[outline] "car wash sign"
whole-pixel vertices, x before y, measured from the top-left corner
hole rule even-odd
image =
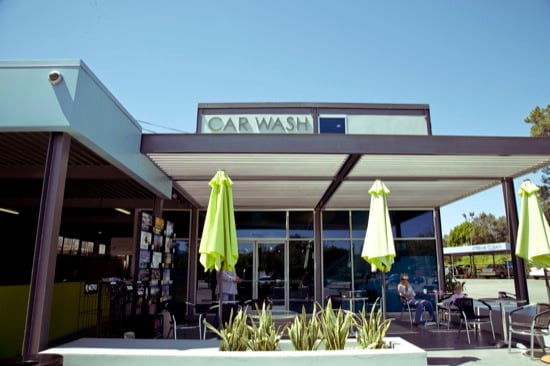
[[[231,115],[203,115],[201,123],[201,133],[222,134],[230,133],[239,134],[313,134],[313,117],[309,114],[233,114]]]

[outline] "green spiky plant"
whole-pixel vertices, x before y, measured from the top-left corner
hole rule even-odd
[[[276,327],[272,317],[272,313],[266,306],[264,301],[261,311],[256,304],[256,309],[258,321],[257,324],[253,319],[250,328],[250,337],[248,341],[248,349],[255,351],[273,351],[277,349],[279,342],[282,337],[283,331],[280,327]]]
[[[360,323],[356,324],[356,337],[358,345],[363,349],[379,349],[390,348],[389,343],[385,342],[384,339],[393,319],[388,319],[382,320],[382,311],[379,306],[378,309],[375,313],[379,299],[377,299],[371,309],[370,314],[367,318],[365,306],[359,314],[361,320]]]
[[[288,327],[288,336],[295,350],[304,351],[313,351],[318,349],[321,343],[321,333],[319,319],[315,316],[318,306],[314,303],[313,314],[308,321],[307,314],[304,305],[302,308],[302,313],[296,316],[293,321]]]
[[[248,348],[248,342],[252,331],[248,323],[249,319],[245,309],[244,312],[241,308],[234,317],[232,308],[228,321],[224,324],[223,328],[219,330],[208,322],[205,323],[206,327],[216,334],[221,340],[219,349],[222,351],[246,351]]]
[[[343,350],[350,332],[351,327],[354,325],[353,317],[352,313],[343,311],[340,307],[338,310],[333,310],[331,299],[329,299],[325,308],[320,313],[321,334],[321,338],[326,350]]]

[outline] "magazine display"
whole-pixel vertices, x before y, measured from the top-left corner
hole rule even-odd
[[[136,312],[147,311],[147,307],[171,299],[171,274],[173,259],[174,224],[170,222],[146,212],[141,212],[138,240],[139,254],[137,259],[136,272],[137,292],[138,302],[136,308]]]

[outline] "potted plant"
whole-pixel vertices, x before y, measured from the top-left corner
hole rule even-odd
[[[371,309],[369,318],[366,316],[366,312],[364,307],[359,314],[360,318],[360,322],[354,326],[357,328],[356,337],[359,347],[366,349],[377,349],[390,348],[391,344],[385,341],[385,337],[393,319],[382,319],[382,312],[379,306],[375,314],[375,308],[377,308],[378,300],[377,298]]]
[[[288,327],[288,335],[294,349],[301,351],[313,351],[318,349],[321,344],[321,334],[320,323],[316,315],[317,313],[318,304],[314,304],[313,311],[313,315],[308,319],[305,307],[302,307],[302,313],[296,316],[293,321]]]
[[[251,330],[248,324],[248,315],[240,309],[234,316],[232,308],[230,314],[228,321],[224,323],[224,326],[219,330],[208,322],[205,322],[206,327],[215,333],[220,339],[220,345],[219,347],[220,351],[244,351],[248,349],[248,341],[250,337]]]
[[[319,312],[320,316],[321,330],[321,339],[326,350],[343,350],[350,333],[351,328],[354,323],[352,313],[339,308],[336,310],[333,309],[330,297],[325,308]]]
[[[267,309],[264,302],[261,311],[256,305],[256,315],[257,321],[248,315],[248,308],[241,309],[234,315],[232,310],[228,320],[220,331],[206,321],[206,327],[215,333],[220,339],[220,351],[244,351],[248,350],[257,351],[271,351],[276,350],[283,333],[282,329],[274,324],[271,311]]]
[[[248,349],[254,351],[271,351],[276,350],[283,333],[280,327],[276,327],[272,317],[272,311],[266,308],[266,303],[264,302],[260,311],[256,304],[256,310],[258,322],[251,318],[250,335],[248,343]]]

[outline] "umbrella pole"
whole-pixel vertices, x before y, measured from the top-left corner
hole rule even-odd
[[[222,280],[221,274],[221,270],[217,271],[216,272],[218,287],[218,305],[219,303],[218,312],[218,317],[219,319],[218,328],[221,329],[223,328],[223,320],[222,315],[223,317],[223,310],[222,312],[223,306],[223,299],[222,284],[221,280]]]
[[[547,296],[550,303],[550,288],[548,272],[546,268],[543,269],[545,285],[547,292]]]
[[[385,283],[385,272],[382,271],[381,274],[381,283],[382,301],[382,305],[381,303],[382,309],[382,318],[384,322],[386,319],[386,302]]]

